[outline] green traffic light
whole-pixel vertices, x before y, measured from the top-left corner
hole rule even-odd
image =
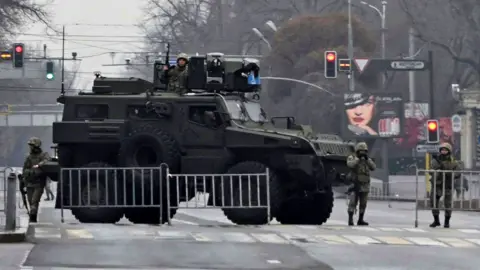
[[[54,74],[50,73],[47,73],[46,78],[49,80],[53,80],[54,78]]]

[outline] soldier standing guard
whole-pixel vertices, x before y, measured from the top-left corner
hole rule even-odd
[[[180,94],[180,95],[184,94],[188,92],[187,86],[188,72],[188,55],[184,53],[180,53],[177,57],[177,64],[173,69],[169,69],[168,65],[163,66],[166,72],[166,76],[168,80],[167,90],[170,92],[174,92]]]
[[[37,217],[39,205],[46,183],[46,176],[41,173],[40,168],[43,164],[50,160],[50,156],[47,152],[43,152],[41,145],[42,144],[40,138],[33,137],[29,139],[28,143],[30,150],[30,154],[26,157],[23,168],[23,178],[24,184],[27,190],[27,195],[28,201],[30,205],[30,222],[37,222]]]
[[[357,225],[362,226],[368,226],[369,224],[364,220],[364,216],[367,204],[369,191],[370,191],[370,171],[376,170],[376,166],[372,159],[368,157],[368,145],[364,142],[359,142],[355,147],[355,152],[347,158],[347,165],[351,170],[349,174],[350,178],[354,185],[353,192],[350,193],[350,197],[348,209],[348,225],[353,226],[354,224],[353,217],[357,204],[359,204],[359,217]]]
[[[439,150],[439,154],[437,157],[433,156],[431,166],[431,170],[439,170],[441,171],[431,173],[431,182],[433,189],[430,193],[430,204],[432,208],[432,213],[435,221],[429,226],[433,228],[441,225],[439,217],[439,210],[438,210],[440,199],[443,195],[444,199],[445,213],[444,228],[450,228],[450,223],[452,203],[452,194],[454,182],[459,180],[461,175],[460,173],[454,173],[453,171],[461,170],[459,164],[452,155],[452,146],[448,143],[441,143]]]

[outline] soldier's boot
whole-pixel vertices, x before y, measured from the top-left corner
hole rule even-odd
[[[29,217],[29,222],[36,223],[37,221],[37,214],[30,214]]]
[[[450,228],[450,223],[449,225],[450,217],[451,216],[445,216],[444,224],[444,228]]]
[[[433,228],[438,227],[436,226],[441,226],[440,219],[439,220],[439,215],[433,215],[434,219],[433,223],[430,224],[430,227]]]
[[[359,214],[359,218],[357,224],[359,226],[368,226],[369,224],[368,222],[364,221],[364,213],[360,213],[362,214]]]
[[[348,212],[348,225],[350,226],[354,226],[353,215],[355,214],[352,212]]]

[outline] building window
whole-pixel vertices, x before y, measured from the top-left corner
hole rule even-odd
[[[100,104],[91,104],[87,105],[83,104],[81,105],[76,105],[75,111],[76,117],[77,119],[92,120],[101,120],[108,119],[109,109],[108,105]]]

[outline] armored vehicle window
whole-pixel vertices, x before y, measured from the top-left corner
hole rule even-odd
[[[159,117],[159,115],[155,113],[156,112],[152,110],[150,111],[147,110],[146,106],[129,106],[127,109],[127,115],[129,119],[158,119]]]
[[[212,113],[216,111],[216,106],[212,105],[208,106],[190,106],[189,109],[189,120],[199,124],[206,125],[206,117],[208,117],[209,116],[205,114],[208,112]]]
[[[76,118],[79,119],[107,119],[108,117],[109,109],[108,105],[102,104],[83,104],[81,105],[76,105],[75,109],[76,113]]]

